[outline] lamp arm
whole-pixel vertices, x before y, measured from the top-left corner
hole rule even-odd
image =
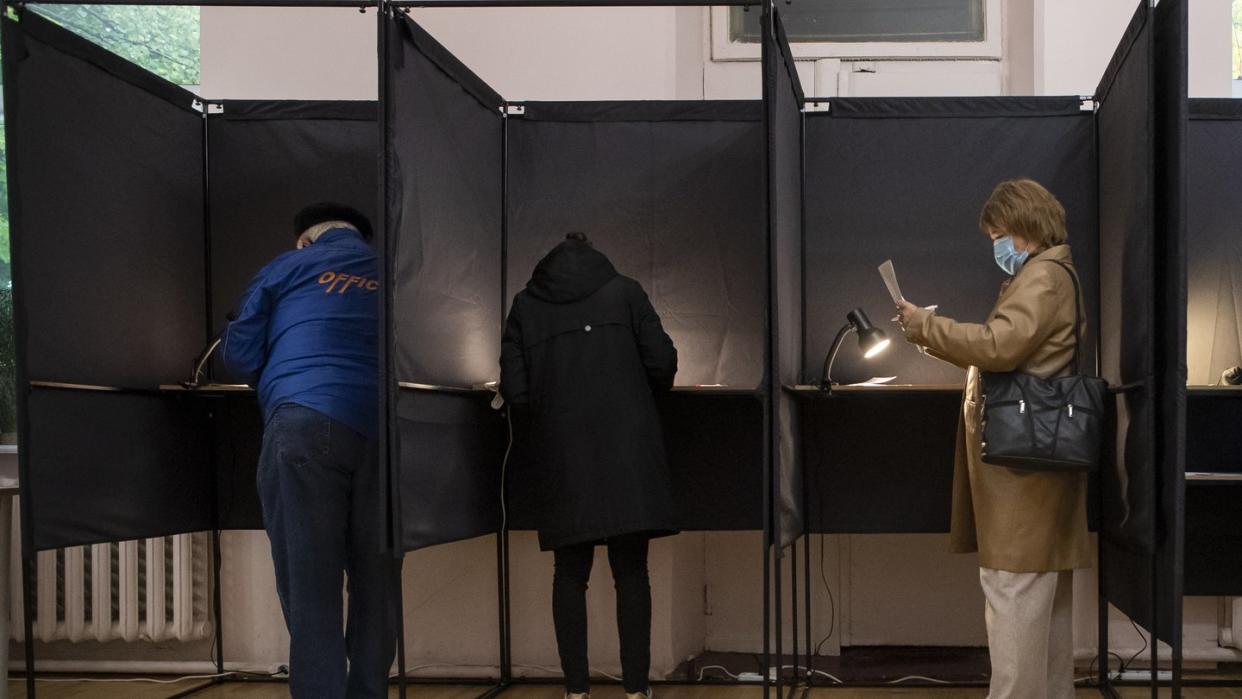
[[[853,329],[853,325],[847,322],[838,332],[825,359],[820,385],[821,390],[830,391],[832,386],[831,375],[831,368],[841,344],[847,333]]]
[[[205,366],[207,362],[221,343],[223,338],[223,334],[216,336],[212,342],[208,345],[200,356],[196,360],[191,380],[187,385],[194,387],[198,387],[200,377],[202,377]]]

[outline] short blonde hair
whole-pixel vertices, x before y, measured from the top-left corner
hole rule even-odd
[[[1002,182],[996,186],[983,208],[979,220],[980,229],[987,234],[993,231],[1017,235],[1029,242],[1045,248],[1065,244],[1068,238],[1065,209],[1053,194],[1037,182],[1030,179],[1017,179]]]

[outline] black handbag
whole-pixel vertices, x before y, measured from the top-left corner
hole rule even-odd
[[[987,464],[1034,471],[1090,471],[1098,467],[1104,430],[1107,382],[1100,378],[1083,374],[1081,363],[1082,326],[1081,297],[1078,276],[1068,265],[1056,260],[1049,260],[1065,269],[1073,281],[1076,301],[1074,366],[1077,373],[1067,376],[1045,379],[1019,372],[981,372],[983,423],[982,460]]]

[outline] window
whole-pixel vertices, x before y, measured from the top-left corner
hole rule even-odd
[[[1001,0],[801,0],[793,3],[777,3],[784,26],[796,58],[1001,58]],[[716,60],[753,60],[759,56],[760,13],[757,8],[714,8],[712,16],[713,56]]]
[[[1233,97],[1242,99],[1242,0],[1233,0],[1232,9],[1232,65],[1231,76],[1233,80]]]
[[[140,66],[170,81],[183,86],[197,86],[200,81],[199,7],[180,6],[40,5],[35,8],[38,13]]]
[[[121,56],[175,83],[185,86],[194,86],[200,83],[199,30],[199,11],[198,7],[157,6],[45,5],[36,9],[40,14]],[[16,443],[14,340],[13,336],[7,183],[7,163],[4,132],[0,129],[0,445]],[[0,108],[0,124],[3,124],[3,112]]]
[[[984,0],[820,0],[787,5],[780,8],[789,42],[919,42],[982,41],[984,37]],[[733,7],[730,18],[730,41],[758,42],[760,32],[760,13]]]

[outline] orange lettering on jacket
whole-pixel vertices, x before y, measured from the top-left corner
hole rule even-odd
[[[325,287],[324,294],[336,293],[344,294],[351,289],[373,292],[378,290],[379,286],[378,281],[351,274],[325,271],[318,278],[318,284]]]

